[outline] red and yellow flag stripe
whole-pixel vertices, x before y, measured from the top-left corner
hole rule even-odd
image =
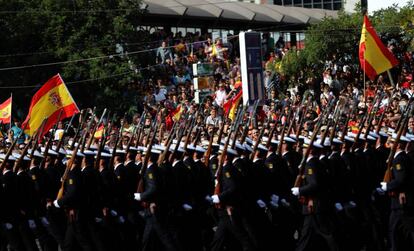
[[[2,122],[4,124],[10,123],[11,118],[12,106],[12,97],[11,97],[4,102],[5,103],[0,104],[0,122]]]
[[[387,49],[378,36],[367,16],[365,15],[362,29],[360,42],[359,47],[359,56],[361,67],[369,78],[373,80],[377,75],[386,71],[392,68],[398,64],[398,60],[394,56],[391,51]]]
[[[28,123],[25,132],[32,136],[41,125],[44,119],[47,119],[43,131],[46,132],[57,122],[60,111],[62,110],[61,120],[70,117],[79,112],[79,110],[76,104],[59,74],[57,74],[46,82],[36,93],[32,98],[31,104],[29,110],[29,112],[24,124]]]

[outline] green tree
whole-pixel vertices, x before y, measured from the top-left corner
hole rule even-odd
[[[299,54],[295,51],[288,53],[287,58],[283,60],[282,69],[281,73],[289,76],[296,75],[302,70],[307,71],[308,75],[320,74],[323,69],[321,66],[325,61],[334,58],[332,57],[340,58],[348,63],[356,65],[359,65],[358,53],[359,43],[363,19],[358,6],[355,13],[347,13],[339,10],[337,19],[329,17],[318,23],[312,25],[305,31],[305,48]],[[414,17],[414,5],[412,1],[402,8],[395,5],[386,9],[374,12],[370,19],[373,25],[385,43],[393,39],[397,41],[403,51],[413,49],[414,33],[413,29]],[[315,69],[320,71],[316,73]]]
[[[55,62],[71,61],[71,63],[54,64],[49,66],[0,71],[0,86],[40,85],[53,75],[59,72],[67,82],[74,82],[89,79],[100,79],[96,81],[82,82],[69,85],[69,88],[81,107],[103,104],[108,107],[127,108],[127,103],[131,100],[125,100],[125,90],[130,90],[130,84],[136,82],[139,75],[131,69],[140,66],[139,62],[143,62],[144,54],[128,55],[128,52],[137,51],[143,48],[142,42],[146,42],[148,38],[139,34],[137,29],[142,11],[140,7],[140,1],[132,0],[97,0],[93,1],[83,0],[66,1],[46,0],[2,0],[0,9],[0,55],[4,55],[0,61],[0,69],[12,66],[33,65]],[[25,89],[14,95],[27,105],[34,91]],[[1,98],[9,94],[3,92]],[[89,60],[82,60],[87,58],[96,58]],[[116,55],[111,58],[106,55]]]

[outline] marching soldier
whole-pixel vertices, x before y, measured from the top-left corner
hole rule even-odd
[[[395,142],[397,135],[393,133],[392,140],[393,138],[392,144],[397,144],[391,169],[391,180],[388,182],[381,182],[381,189],[389,194],[391,198],[391,212],[389,222],[389,238],[391,250],[410,250],[413,246],[413,215],[414,203],[412,179],[412,168],[410,165],[409,159],[404,150],[405,150],[407,143],[411,141],[405,136],[402,135],[399,142]]]
[[[299,241],[296,250],[338,250],[338,249],[333,236],[333,228],[329,203],[326,192],[326,187],[323,186],[324,181],[320,179],[324,178],[321,172],[321,164],[319,160],[320,149],[324,148],[319,143],[315,142],[311,145],[309,145],[310,141],[305,140],[304,147],[310,147],[309,157],[306,160],[306,164],[303,176],[301,177],[303,181],[301,187],[292,187],[292,194],[299,197],[300,196],[303,204],[302,211],[304,217],[304,221]]]
[[[217,205],[219,218],[217,228],[211,246],[211,251],[218,251],[223,250],[223,248],[229,240],[228,233],[232,234],[234,238],[238,241],[241,247],[240,249],[244,251],[250,250],[254,250],[252,243],[247,232],[242,226],[242,217],[243,217],[240,205],[242,197],[235,179],[236,171],[232,163],[233,159],[237,156],[237,152],[232,149],[227,149],[227,153],[225,155],[224,165],[222,170],[217,177],[220,188],[220,193],[211,196],[212,202]]]
[[[84,154],[77,152],[72,161],[68,159],[68,165],[71,164],[67,177],[64,181],[63,189],[63,193],[61,197],[54,200],[53,205],[57,208],[61,208],[65,210],[67,219],[67,224],[64,241],[62,247],[61,247],[63,251],[69,250],[73,250],[79,245],[80,248],[85,251],[93,250],[93,247],[91,243],[87,225],[84,215],[80,212],[82,200],[82,193],[87,191],[82,190],[81,162]],[[68,157],[72,159],[72,152],[68,150]]]

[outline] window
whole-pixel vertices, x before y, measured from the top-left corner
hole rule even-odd
[[[340,10],[342,7],[342,3],[341,2],[337,2],[333,4],[333,10]]]
[[[274,0],[274,4],[277,5],[282,5],[282,0]]]
[[[324,3],[323,5],[323,9],[332,10],[332,2],[328,2],[330,3]]]
[[[302,5],[302,0],[294,0],[294,4],[297,5],[303,6]]]
[[[284,0],[284,5],[292,5],[292,0]]]
[[[319,3],[314,3],[313,6],[313,8],[322,8],[322,5]]]
[[[312,4],[312,0],[303,0],[303,3],[306,4]]]

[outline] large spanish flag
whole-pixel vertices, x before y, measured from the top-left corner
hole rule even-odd
[[[4,102],[5,103],[0,104],[0,122],[2,122],[4,124],[10,123],[11,121],[11,117],[12,101],[12,97],[11,97]]]
[[[365,14],[362,30],[359,48],[359,56],[361,67],[364,71],[367,76],[372,80],[379,74],[384,72],[392,68],[398,64],[398,60],[394,56],[385,46],[377,35],[368,18]]]
[[[43,134],[49,131],[57,121],[60,112],[62,109],[61,120],[70,117],[79,112],[79,110],[76,104],[59,74],[57,74],[47,81],[36,93],[32,98],[28,114],[23,126],[28,122],[25,132],[30,135],[33,135],[41,125],[44,119],[47,119],[43,130]]]

